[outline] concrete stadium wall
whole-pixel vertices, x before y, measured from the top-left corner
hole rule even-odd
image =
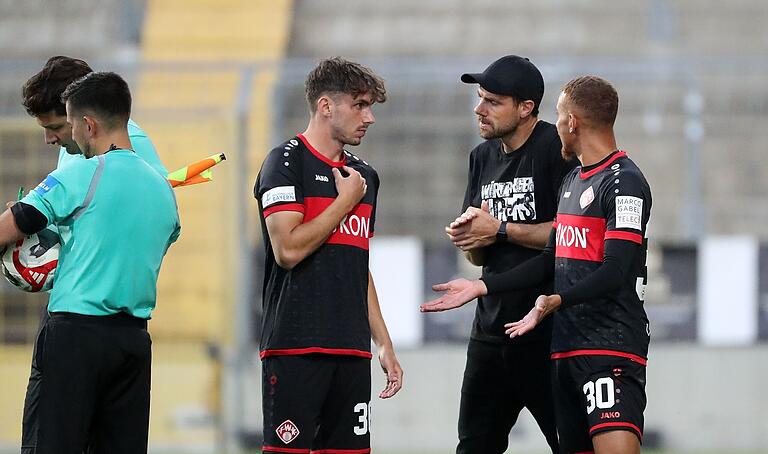
[[[763,452],[768,444],[768,416],[766,412],[764,382],[768,372],[768,344],[744,348],[707,348],[690,344],[652,345],[648,369],[648,406],[645,413],[645,431],[650,443],[652,433],[663,448],[678,451],[734,452],[743,451]],[[376,453],[443,453],[455,449],[459,394],[465,359],[465,346],[453,344],[398,351],[398,355],[405,372],[405,386],[399,395],[388,401],[372,398],[372,443]],[[246,393],[235,393],[228,380],[227,399],[245,399],[243,421],[248,430],[257,430],[261,423],[259,364],[256,360],[245,384]],[[509,452],[546,452],[546,445],[531,416],[525,411],[510,438]],[[378,362],[372,362],[373,394],[383,387],[384,381]]]

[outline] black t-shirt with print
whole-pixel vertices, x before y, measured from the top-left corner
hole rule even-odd
[[[576,165],[575,161],[565,161],[561,155],[561,144],[555,126],[543,121],[539,121],[526,142],[519,149],[506,154],[499,139],[485,141],[470,152],[468,183],[462,210],[470,206],[480,207],[483,200],[487,201],[491,215],[498,219],[512,223],[537,224],[554,220],[557,208],[557,194],[563,177]],[[482,297],[478,299],[471,337],[475,339],[498,343],[511,341],[504,333],[503,324],[521,319],[529,311],[538,295],[552,293],[552,282],[541,286]],[[509,242],[492,244],[485,248],[485,263],[482,275],[493,275],[509,269],[539,254],[540,250],[532,249]],[[512,342],[526,342],[549,337],[551,322],[547,321],[528,335],[516,338]]]

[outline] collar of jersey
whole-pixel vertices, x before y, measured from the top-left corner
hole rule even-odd
[[[626,152],[621,150],[617,150],[610,155],[605,161],[599,164],[595,167],[585,172],[583,167],[581,170],[580,175],[580,179],[586,179],[594,175],[604,169],[610,165],[615,161],[620,158],[627,156]]]
[[[330,166],[335,167],[343,167],[346,163],[346,156],[343,152],[341,161],[334,161],[321,154],[320,152],[316,150],[302,134],[298,134],[297,136],[304,144],[314,156]]]

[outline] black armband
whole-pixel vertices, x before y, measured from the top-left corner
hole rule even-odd
[[[19,202],[11,206],[10,210],[14,217],[15,222],[20,231],[26,235],[31,235],[38,232],[43,229],[48,225],[48,220],[42,213],[33,206],[22,202]]]

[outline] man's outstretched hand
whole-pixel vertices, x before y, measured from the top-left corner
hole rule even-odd
[[[562,302],[560,295],[556,294],[552,295],[540,295],[535,302],[534,306],[524,318],[519,321],[505,324],[506,331],[504,332],[512,338],[522,335],[534,329],[542,319],[559,308]]]
[[[439,312],[457,308],[478,297],[487,294],[487,289],[485,283],[481,280],[468,280],[463,278],[459,278],[445,283],[437,284],[432,286],[433,291],[440,292],[444,292],[442,296],[421,305],[419,308],[421,312]]]

